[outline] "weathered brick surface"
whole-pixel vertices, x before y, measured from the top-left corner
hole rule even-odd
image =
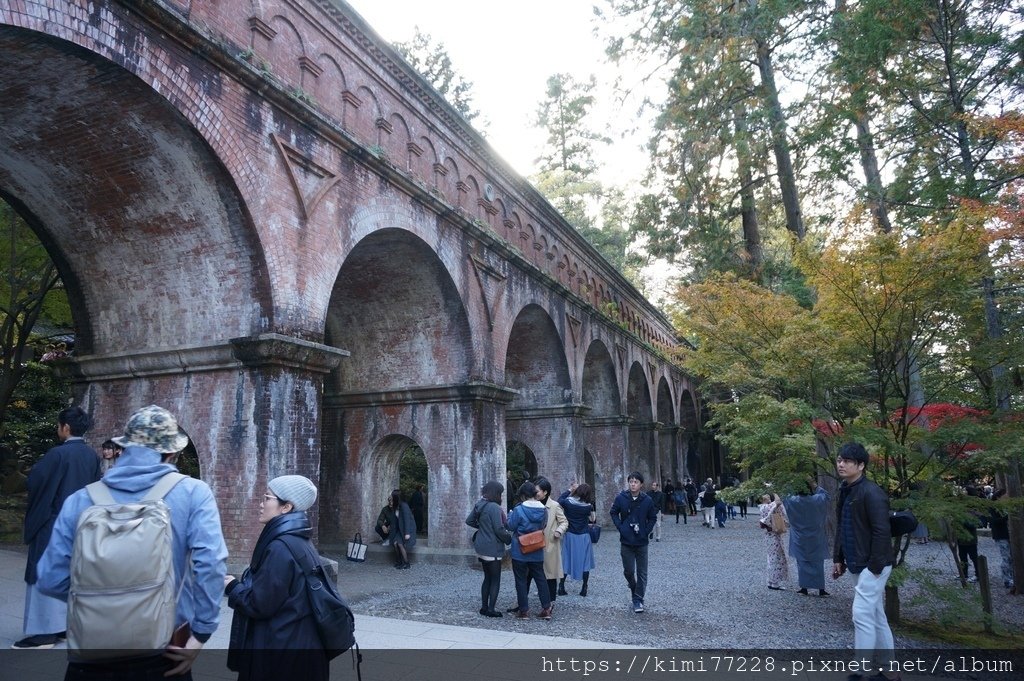
[[[513,436],[528,445],[557,486],[591,471],[603,504],[610,503],[627,470],[713,468],[711,445],[692,436],[701,420],[691,382],[664,359],[675,344],[670,324],[587,244],[385,45],[379,44],[360,19],[329,0],[89,2],[85,0],[0,0],[0,187],[37,227],[71,291],[79,334],[78,393],[98,417],[97,438],[117,431],[131,410],[154,401],[177,411],[199,450],[203,475],[216,489],[232,551],[244,555],[256,534],[255,504],[268,478],[283,472],[305,473],[321,482],[321,536],[339,540],[358,528],[367,534],[388,490],[397,483],[398,458],[412,442],[423,448],[430,466],[431,544],[465,547],[461,524],[466,508],[487,478],[504,479],[504,446]],[[261,344],[259,357],[231,341],[271,333],[285,339]],[[335,370],[337,356],[310,341],[351,352]],[[655,423],[684,428],[659,436]]]

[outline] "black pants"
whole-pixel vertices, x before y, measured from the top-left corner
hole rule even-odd
[[[501,560],[493,560],[489,561],[481,560],[484,575],[481,590],[481,598],[482,608],[489,611],[495,610],[500,587],[501,571]]]
[[[620,552],[624,576],[631,590],[633,599],[643,603],[648,579],[648,544],[639,546],[620,544]]]
[[[958,555],[963,568],[965,577],[969,577],[968,562],[968,557],[974,566],[975,577],[978,577],[978,545],[975,541],[971,543],[958,543]]]
[[[542,608],[547,609],[551,604],[551,600],[547,580],[544,574],[542,561],[520,561],[513,559],[512,564],[515,579],[518,605],[520,612],[528,612],[529,608],[528,597],[529,579],[533,580],[537,585]]]

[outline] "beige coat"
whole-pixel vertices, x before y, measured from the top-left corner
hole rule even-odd
[[[564,575],[562,565],[562,538],[568,527],[568,522],[562,507],[550,494],[545,504],[548,510],[547,517],[547,524],[544,530],[545,537],[544,558],[543,562],[545,577],[549,579],[561,579]]]

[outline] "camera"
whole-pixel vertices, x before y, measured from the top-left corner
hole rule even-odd
[[[640,528],[639,524],[634,523],[630,525],[632,528],[635,534],[639,534],[640,530]]]

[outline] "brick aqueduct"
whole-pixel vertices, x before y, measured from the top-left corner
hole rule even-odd
[[[429,546],[455,552],[468,546],[463,516],[483,481],[504,478],[506,443],[523,443],[557,486],[573,478],[592,481],[606,510],[630,468],[650,475],[712,474],[721,469],[713,443],[698,428],[703,410],[690,380],[665,360],[676,342],[669,322],[614,270],[346,5],[338,0],[0,0],[0,192],[34,225],[72,293],[79,335],[72,371],[78,397],[98,420],[93,439],[117,433],[133,409],[154,402],[175,411],[198,449],[203,477],[215,488],[232,554],[245,557],[259,531],[253,511],[269,477],[294,471],[319,481],[318,531],[321,541],[341,541],[360,529],[366,536],[389,490],[397,484],[399,459],[413,442],[421,447],[429,463]]]

